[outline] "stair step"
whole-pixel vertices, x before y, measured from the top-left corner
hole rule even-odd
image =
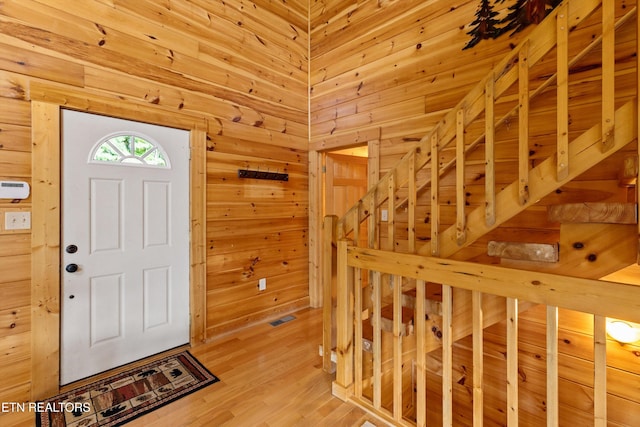
[[[400,331],[403,336],[408,336],[413,334],[414,316],[414,309],[407,307],[402,307],[402,318],[401,331]],[[381,313],[381,330],[388,332],[393,332],[393,305],[389,305],[382,308]]]
[[[337,358],[336,349],[332,347],[330,355],[331,354],[330,358],[331,362],[336,363],[337,363]],[[319,346],[319,354],[321,357],[324,356],[323,346],[321,343]]]
[[[547,211],[549,221],[564,223],[595,223],[618,224],[637,224],[637,205],[634,203],[594,203],[586,202],[584,203],[578,203],[555,205],[549,206]]]
[[[425,299],[438,302],[442,302],[442,285],[437,283],[429,282],[425,282]],[[402,293],[412,298],[415,302],[416,292],[415,288],[407,290]]]
[[[553,244],[535,243],[505,242],[501,241],[488,241],[487,255],[491,256],[514,260],[532,261],[539,262],[548,262],[553,263],[559,261],[559,247],[558,243]]]
[[[372,324],[368,321],[362,321],[363,329],[363,351],[373,353],[373,328]]]
[[[594,279],[598,279],[635,263],[638,243],[637,226],[632,224],[620,224],[570,223],[560,225],[560,234],[559,251],[561,255],[558,263],[534,263],[525,261],[502,259],[500,264],[506,267]]]
[[[373,353],[373,344],[372,340],[367,340],[363,337],[363,351],[370,353]],[[331,362],[336,363],[337,363],[337,356],[336,349],[332,347],[330,355],[331,354],[330,358]],[[323,350],[323,346],[321,343],[319,346],[319,356],[323,356],[324,354]]]
[[[442,316],[442,288],[440,284],[427,282],[425,292],[425,314],[429,315]],[[415,310],[416,304],[416,292],[415,288],[403,292],[402,306]]]
[[[619,180],[619,186],[624,187],[632,187],[637,185],[638,167],[638,155],[633,155],[635,156],[625,157],[622,170],[620,171]]]

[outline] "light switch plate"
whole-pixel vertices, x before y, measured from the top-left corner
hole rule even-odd
[[[31,221],[30,212],[22,211],[15,212],[9,211],[5,213],[5,230],[23,230],[31,228]]]

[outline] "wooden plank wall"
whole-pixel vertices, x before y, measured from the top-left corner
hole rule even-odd
[[[510,46],[518,43],[526,32],[489,42],[482,42],[473,49],[461,50],[469,39],[467,24],[473,21],[477,1],[446,1],[392,0],[338,1],[327,0],[312,2],[311,9],[311,148],[325,149],[359,143],[363,144],[380,136],[383,149],[392,153],[403,154],[411,147],[413,142],[426,134],[438,120],[510,50]]]
[[[307,205],[308,87],[308,6],[306,1],[274,2],[268,0],[211,2],[204,0],[177,0],[165,3],[154,0],[85,0],[74,8],[65,0],[10,0],[0,3],[0,179],[31,181],[31,90],[36,86],[54,88],[58,94],[49,101],[65,105],[69,91],[82,99],[82,109],[119,116],[120,108],[99,106],[95,99],[110,97],[112,106],[122,105],[124,110],[152,112],[148,117],[141,115],[135,118],[161,124],[162,118],[184,113],[207,123],[207,337],[308,305]],[[0,401],[26,401],[30,393],[30,249],[30,231],[8,232],[1,230],[0,242]],[[289,173],[288,182],[239,179],[236,171],[241,168]],[[4,199],[0,201],[0,210],[31,210],[31,199],[16,201]],[[257,284],[259,277],[267,277],[267,291],[258,292]],[[48,97],[38,89],[40,99]]]
[[[311,3],[310,18],[311,60],[310,83],[311,149],[321,151],[379,141],[379,168],[381,177],[462,98],[508,52],[521,41],[528,31],[481,42],[472,49],[463,50],[479,1],[361,0],[319,0]],[[636,202],[635,192],[618,184],[626,162],[637,155],[636,143],[631,145],[457,254],[455,258],[486,263],[500,263],[499,259],[487,255],[488,240],[554,243],[560,242],[560,224],[547,220],[547,206],[562,203],[595,202]],[[570,140],[600,121],[600,48],[569,69],[570,114]],[[549,93],[531,102],[529,163],[532,168],[549,155],[556,147],[555,90],[554,86]],[[616,106],[636,95],[636,25],[633,17],[629,23],[616,33]],[[496,191],[516,180],[518,175],[518,117],[496,133]],[[464,203],[470,210],[485,203],[483,149],[466,158]],[[440,179],[439,199],[441,230],[456,222],[455,170]],[[393,247],[399,251],[408,252],[409,219],[405,209],[399,209],[394,215],[393,246],[386,242],[391,234],[385,223],[380,227],[381,247]],[[430,239],[431,219],[430,192],[424,191],[417,198],[415,233],[418,247]],[[598,34],[601,15],[598,11],[577,34],[581,44],[569,46],[574,55]],[[612,419],[624,424],[625,406],[637,416],[639,400],[624,394],[633,391],[628,388],[623,394],[616,390],[610,399],[622,401]],[[535,397],[521,395],[521,411],[534,420],[545,418]],[[573,412],[578,404],[580,419],[588,417],[589,398],[570,402],[574,396],[563,396],[561,402]],[[471,416],[470,381],[463,392],[457,394],[461,418]],[[530,71],[531,77],[552,75],[549,67],[555,62],[555,51]],[[569,325],[560,321],[560,338],[577,332],[585,337],[593,333],[589,326]],[[514,106],[518,99],[514,90],[495,107],[498,113]],[[615,13],[618,18],[636,6],[636,1],[616,1]],[[622,349],[614,342],[612,348],[620,358],[634,358],[635,346]],[[592,380],[584,372],[577,374],[580,386],[590,391]],[[527,338],[538,332],[523,333],[525,347],[541,345],[536,340]],[[455,155],[454,149],[440,151],[440,163],[447,161]],[[485,373],[503,368],[489,356]],[[471,366],[471,356],[465,353],[465,358],[456,360],[456,366]],[[495,425],[504,423],[502,414],[488,412]],[[625,369],[628,380],[638,381],[638,370]],[[498,8],[511,6],[515,1],[491,2]],[[561,383],[573,383],[577,378],[562,374]],[[398,200],[406,198],[406,189],[395,192]],[[428,169],[419,174],[418,181],[431,174]],[[613,361],[609,368],[617,370],[619,361]],[[527,316],[540,323],[536,312]],[[440,392],[429,389],[437,401]],[[545,382],[543,377],[525,380]]]

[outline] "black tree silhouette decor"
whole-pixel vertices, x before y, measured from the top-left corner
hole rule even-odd
[[[474,46],[484,39],[495,38],[501,33],[498,25],[500,21],[494,18],[499,14],[495,12],[489,0],[481,0],[480,6],[476,14],[476,19],[471,24],[473,27],[467,34],[473,38],[467,43],[463,49],[467,49]]]
[[[499,20],[495,17],[499,14],[495,10],[495,5],[504,3],[507,0],[495,0],[492,6],[489,0],[481,0],[481,1],[476,13],[476,18],[471,24],[472,28],[467,34],[471,36],[471,40],[466,44],[463,50],[474,46],[484,39],[496,38],[505,33],[510,31],[512,35],[522,30],[531,24],[539,24],[548,14],[552,10],[560,4],[562,0],[516,0],[514,4],[508,7],[506,16]]]
[[[561,0],[517,0],[515,4],[509,7],[509,13],[500,23],[505,24],[502,28],[503,33],[513,30],[512,34],[519,32],[531,24],[539,24],[548,14],[552,10],[561,3]],[[505,0],[500,0],[501,4]]]

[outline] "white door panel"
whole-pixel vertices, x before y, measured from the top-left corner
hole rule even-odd
[[[90,216],[89,220],[90,228],[89,233],[91,253],[118,250],[122,250],[122,240],[124,219],[121,215],[122,211],[124,189],[122,180],[90,179],[90,196],[91,205],[89,212]]]
[[[77,112],[63,110],[63,133],[62,290],[61,384],[65,384],[189,342],[189,134],[185,131]],[[71,264],[79,266],[76,272],[67,272],[64,267]],[[75,245],[78,251],[69,253],[65,250],[68,245]],[[123,137],[130,134],[143,139]]]
[[[163,267],[145,270],[143,274],[144,324],[144,329],[147,330],[156,327],[164,326],[170,322],[171,316],[170,312],[171,302],[171,274],[170,266]]]
[[[90,317],[89,321],[91,326],[90,337],[90,346],[94,346],[109,341],[122,338],[125,327],[123,314],[124,310],[123,304],[125,298],[124,293],[123,278],[122,274],[107,275],[109,276],[93,277],[90,280],[90,307],[89,309]]]
[[[144,248],[155,246],[166,246],[170,244],[171,228],[170,216],[171,186],[170,182],[145,181],[143,185],[143,196],[144,204],[143,211],[144,233]]]

